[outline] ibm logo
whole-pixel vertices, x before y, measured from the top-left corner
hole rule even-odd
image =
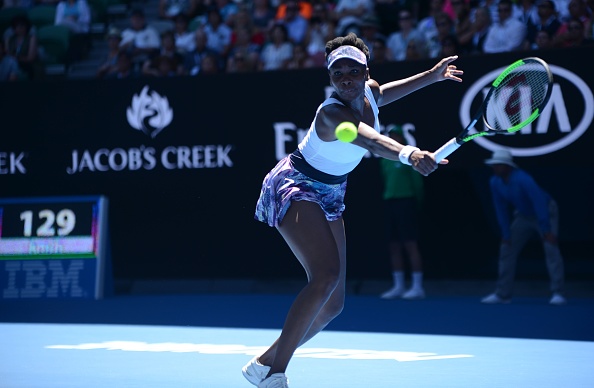
[[[2,298],[6,299],[25,298],[41,298],[45,297],[50,298],[66,297],[83,298],[89,294],[80,286],[80,274],[84,269],[85,260],[27,260],[25,261],[0,261],[0,274],[2,289]]]

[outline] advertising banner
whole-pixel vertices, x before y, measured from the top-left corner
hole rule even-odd
[[[277,231],[252,219],[262,180],[279,159],[293,151],[311,124],[316,108],[331,91],[325,69],[306,70],[206,76],[120,80],[81,80],[3,84],[0,90],[3,137],[0,143],[0,198],[28,196],[101,195],[108,198],[114,272],[115,278],[185,278],[294,276],[303,273]],[[518,165],[527,170],[559,203],[561,213],[560,242],[567,259],[593,261],[594,163],[588,156],[594,141],[592,88],[594,76],[584,58],[591,53],[587,48],[529,52],[549,62],[556,80],[550,102],[538,120],[515,135],[483,138],[465,146],[449,157],[450,163],[425,179],[426,190],[421,243],[429,276],[452,277],[491,275],[499,240],[488,188],[489,169],[482,163],[496,147],[510,147]],[[465,71],[463,83],[441,81],[380,109],[381,125],[402,125],[408,142],[429,150],[435,150],[465,127],[497,72],[523,55],[511,54],[460,57],[454,64]],[[349,177],[345,217],[348,239],[350,277],[382,277],[389,271],[384,235],[378,158],[369,154]],[[436,61],[395,62],[370,68],[371,76],[382,84],[430,69]],[[454,219],[446,226],[437,219]],[[538,249],[525,255],[539,256]]]

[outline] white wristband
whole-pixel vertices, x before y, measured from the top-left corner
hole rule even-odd
[[[411,165],[410,161],[409,163],[409,158],[414,151],[420,151],[420,149],[416,147],[408,145],[407,145],[402,148],[402,149],[399,154],[399,158],[402,164]]]

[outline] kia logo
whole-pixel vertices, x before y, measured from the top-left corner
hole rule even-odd
[[[575,141],[586,132],[593,120],[594,112],[594,101],[592,92],[588,85],[576,74],[564,68],[553,65],[549,65],[554,77],[554,84],[550,100],[538,119],[534,122],[516,133],[508,135],[476,138],[474,142],[487,150],[492,151],[504,147],[510,150],[514,156],[527,157],[548,154],[562,149]],[[492,71],[475,82],[468,90],[462,100],[459,113],[461,122],[463,126],[470,122],[471,116],[485,97],[493,81],[504,69],[503,67]],[[476,126],[483,125],[481,120]]]

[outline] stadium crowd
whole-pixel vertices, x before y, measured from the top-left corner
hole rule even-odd
[[[153,18],[147,17],[142,7],[130,9],[126,28],[108,27],[107,32],[108,50],[104,61],[97,70],[96,76],[100,78],[121,78],[147,76],[203,75],[217,73],[230,73],[323,67],[326,41],[353,31],[367,43],[371,54],[371,63],[379,63],[441,57],[455,54],[464,55],[594,45],[592,20],[593,0],[299,0],[158,0],[158,14]],[[32,24],[26,17],[17,16],[3,34],[3,41],[0,45],[0,80],[36,78],[35,65],[42,60]],[[56,5],[55,23],[68,26],[74,35],[89,34],[89,6],[86,0],[41,0],[39,4],[31,0],[4,0],[2,7],[33,7],[50,4]]]

